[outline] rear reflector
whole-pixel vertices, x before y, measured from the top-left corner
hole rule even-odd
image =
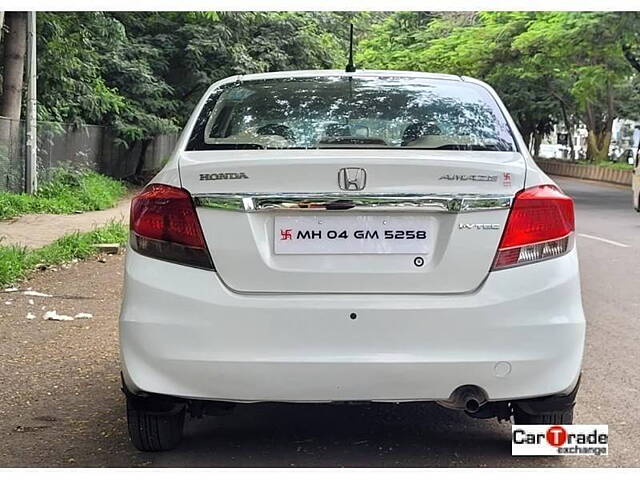
[[[131,232],[130,239],[132,249],[139,253],[147,256],[177,263],[209,269],[214,269],[190,194],[185,189],[161,184],[151,184],[141,193],[133,199],[131,205],[130,226]]]
[[[514,200],[493,266],[494,270],[535,262],[559,256],[569,251],[572,245],[571,236],[575,228],[573,201],[556,187],[552,185],[541,185],[524,190],[518,193]]]

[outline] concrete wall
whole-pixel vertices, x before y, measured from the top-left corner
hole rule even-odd
[[[592,165],[582,165],[566,162],[540,159],[536,159],[536,162],[546,174],[565,176],[606,182],[624,185],[631,185],[633,174],[631,170],[620,170]]]
[[[79,127],[42,122],[38,126],[38,182],[46,182],[57,168],[74,169],[91,169],[118,178],[126,178],[134,173],[140,154],[141,146],[137,144],[127,147],[117,141],[112,130],[106,127],[90,125]],[[11,191],[18,192],[23,191],[25,158],[24,145],[24,123],[0,117],[0,191]],[[149,174],[157,172],[170,155],[178,138],[178,134],[161,135],[154,139],[145,152],[143,172]]]

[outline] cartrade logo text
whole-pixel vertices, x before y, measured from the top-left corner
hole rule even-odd
[[[512,455],[608,455],[608,425],[512,425]]]

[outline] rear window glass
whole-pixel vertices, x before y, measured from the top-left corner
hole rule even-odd
[[[516,151],[515,142],[503,114],[487,90],[478,85],[454,81],[410,78],[336,76],[258,80],[225,85],[211,94],[197,120],[187,146],[189,150],[251,149],[389,148],[462,150]]]

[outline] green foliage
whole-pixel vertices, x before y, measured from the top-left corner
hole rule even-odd
[[[640,14],[636,12],[484,12],[473,15],[442,13],[431,15],[405,12],[394,14],[373,29],[371,36],[364,41],[358,59],[367,67],[429,71],[473,76],[487,81],[498,91],[514,117],[526,141],[534,138],[537,142],[560,119],[570,126],[579,119],[585,123],[590,133],[590,158],[597,159],[608,152],[612,120],[622,113],[633,119],[640,115],[640,89],[634,72],[624,54],[624,48],[631,52],[640,51]]]
[[[528,140],[534,132],[544,133],[548,131],[557,108],[544,78],[545,72],[528,68],[521,53],[513,49],[513,40],[524,32],[535,17],[536,12],[485,12],[477,14],[440,14],[428,16],[415,13],[397,14],[387,19],[370,38],[363,42],[362,51],[359,57],[366,66],[386,68],[427,71],[471,76],[485,80],[494,86],[506,103],[524,136]],[[398,37],[393,34],[399,27],[403,25],[404,33]]]
[[[421,70],[421,65],[415,54],[426,49],[428,42],[424,38],[424,31],[434,19],[434,15],[427,12],[398,12],[371,27],[371,32],[360,43],[356,52],[356,64],[364,68],[385,69]]]
[[[120,222],[113,222],[90,232],[70,234],[62,237],[51,244],[41,248],[32,250],[21,246],[0,246],[0,287],[14,284],[23,279],[38,265],[45,265],[49,266],[58,265],[76,259],[84,259],[96,254],[96,249],[93,245],[101,243],[114,243],[125,244],[128,233],[128,228]]]
[[[332,68],[346,64],[348,21],[353,21],[361,32],[383,14],[316,12],[84,12],[38,14],[38,55],[40,119],[60,122],[91,123],[113,126],[122,142],[127,143],[149,139],[159,134],[175,131],[183,125],[198,99],[214,81],[233,75],[282,70]]]
[[[67,214],[82,211],[102,210],[113,207],[119,199],[124,196],[126,189],[123,183],[95,172],[75,172],[59,171],[54,174],[52,181],[42,185],[36,195],[19,194],[0,192],[0,220],[15,217],[29,213],[44,213]]]
[[[532,68],[552,68],[554,77],[568,79],[570,91],[582,109],[607,96],[607,89],[632,73],[623,56],[621,49],[620,20],[618,14],[598,12],[547,12],[538,14],[525,31],[514,40],[513,47],[525,54]]]
[[[122,36],[122,31],[101,12],[59,13],[42,12],[37,15],[38,87],[38,113],[41,120],[74,123],[100,123],[104,116],[118,111],[125,106],[125,98],[120,95],[115,88],[106,85],[101,72],[102,52],[105,46],[110,44],[112,38],[116,39]]]
[[[44,12],[38,15],[38,68],[39,116],[41,120],[79,124],[96,124],[113,126],[122,141],[126,143],[147,138],[177,129],[170,116],[172,88],[153,71],[153,64],[161,53],[150,48],[136,40],[128,37],[124,25],[107,12],[83,12],[63,13]]]

